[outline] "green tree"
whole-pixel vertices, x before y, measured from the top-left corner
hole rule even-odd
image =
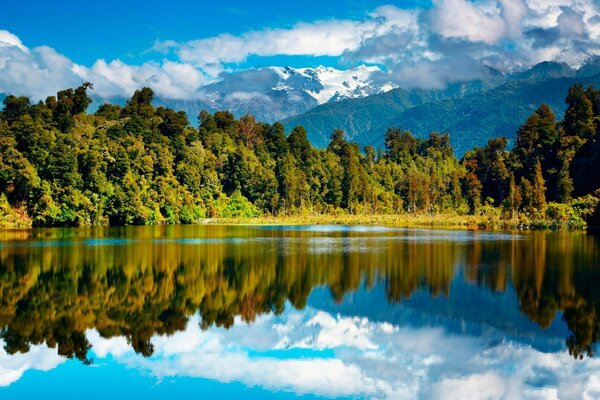
[[[570,88],[566,100],[567,108],[562,125],[567,136],[575,136],[585,140],[590,139],[596,132],[594,121],[593,105],[581,84],[576,84]]]

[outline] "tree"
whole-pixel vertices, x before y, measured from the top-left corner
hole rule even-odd
[[[220,129],[224,131],[232,130],[236,122],[234,115],[228,111],[219,111],[214,114],[214,120],[216,124],[217,129]]]
[[[156,109],[156,113],[163,121],[159,123],[158,128],[163,136],[167,136],[172,138],[178,135],[183,135],[185,130],[188,125],[188,118],[185,112],[181,111],[177,112],[163,107],[159,107]]]
[[[516,182],[514,174],[511,174],[507,198],[506,197],[505,204],[506,202],[506,207],[511,213],[511,218],[515,219],[519,212],[519,209],[521,205],[522,199],[520,188],[516,184]]]
[[[483,187],[478,175],[479,167],[478,152],[476,151],[470,151],[465,154],[462,161],[463,167],[467,170],[463,182],[463,188],[469,208],[470,212],[475,214],[481,205],[481,199]]]
[[[154,93],[152,89],[147,87],[143,88],[135,91],[134,95],[132,97],[127,103],[123,110],[123,116],[137,116],[144,119],[148,119],[153,117],[155,113],[155,108],[151,105],[154,98]]]
[[[9,95],[3,99],[4,109],[0,113],[1,118],[9,123],[13,122],[20,117],[28,113],[30,105],[30,100],[26,97],[18,97],[11,95]]]
[[[387,151],[387,156],[393,161],[400,164],[405,163],[416,153],[419,144],[416,138],[408,131],[403,132],[397,128],[389,128],[385,135],[385,144]]]
[[[570,88],[566,100],[567,108],[562,125],[567,136],[575,136],[585,140],[590,139],[595,133],[594,115],[593,110],[593,105],[581,84],[576,84]]]
[[[308,140],[306,130],[301,126],[296,126],[292,131],[288,137],[287,140],[291,154],[302,164],[305,170],[309,163],[310,163],[312,148]]]
[[[285,128],[280,122],[276,122],[266,131],[265,140],[267,149],[269,153],[277,159],[287,153],[289,149],[289,145],[285,136]]]
[[[54,120],[59,129],[64,132],[68,132],[73,127],[74,123],[73,117],[86,111],[92,101],[87,92],[88,89],[93,89],[93,85],[87,82],[86,82],[76,89],[68,89],[57,92],[57,100],[54,108],[53,109]]]
[[[546,199],[545,195],[546,191],[545,181],[543,177],[541,164],[539,161],[536,165],[533,179],[532,188],[532,202],[531,206],[538,214],[543,215],[546,208]]]
[[[346,143],[344,132],[336,128],[331,135],[330,142],[327,149],[336,155],[341,156],[343,151],[344,151],[344,147]]]

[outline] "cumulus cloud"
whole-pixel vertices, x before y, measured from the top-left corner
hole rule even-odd
[[[442,88],[453,82],[484,77],[489,72],[484,66],[490,66],[507,73],[534,65],[543,61],[564,61],[575,67],[579,66],[590,56],[600,54],[600,45],[597,38],[600,33],[600,22],[597,17],[600,13],[600,4],[592,0],[492,0],[475,2],[471,0],[435,0],[430,10],[424,11],[419,15],[418,30],[409,35],[389,33],[385,36],[365,41],[356,51],[346,52],[345,58],[356,61],[367,58],[374,62],[382,61],[388,73],[387,77],[401,86],[427,88]]]
[[[194,315],[186,329],[169,336],[156,336],[151,339],[156,352],[149,359],[135,354],[124,337],[103,338],[94,329],[85,332],[100,368],[110,368],[114,362],[160,381],[173,377],[203,378],[226,383],[235,382],[270,390],[330,396],[407,399],[431,398],[442,399],[594,399],[600,396],[600,359],[575,360],[566,352],[543,352],[508,339],[500,332],[483,336],[453,335],[440,328],[397,326],[360,317],[345,317],[310,308],[300,311],[287,306],[283,316],[262,315],[250,326],[238,320],[231,329],[213,328],[203,332],[199,327],[200,317]],[[57,367],[66,360],[56,354],[56,350],[34,345],[27,354],[8,355],[0,348],[0,386],[7,386],[17,381],[28,370],[48,371]]]
[[[276,55],[299,56],[341,56],[344,52],[357,50],[363,42],[375,37],[381,37],[394,30],[417,30],[416,21],[417,12],[401,10],[392,6],[385,6],[376,9],[363,20],[326,20],[311,22],[301,22],[288,29],[266,29],[258,31],[251,31],[238,36],[228,34],[180,43],[172,41],[157,42],[154,47],[158,52],[174,51],[182,61],[191,63],[213,75],[223,71],[224,65],[243,62],[250,56],[272,56]]]
[[[20,39],[15,35],[5,30],[0,30],[0,47],[16,47],[21,50],[27,52],[28,50],[22,43]]]
[[[472,3],[468,0],[434,0],[434,7],[428,16],[429,22],[432,32],[440,35],[446,38],[457,38],[475,42],[481,41],[490,44],[496,43],[505,33],[505,26],[504,21],[500,15],[499,9],[495,7],[488,11],[485,8]]]
[[[80,83],[74,72],[75,65],[67,58],[48,47],[39,47],[32,49],[26,48],[16,36],[4,31],[0,35],[0,92],[32,96],[36,98],[41,98],[61,88],[75,84]]]
[[[189,64],[165,60],[161,62],[149,62],[139,66],[128,65],[118,60],[107,62],[101,59],[97,61],[90,67],[79,65],[50,47],[43,46],[30,49],[24,46],[17,36],[7,31],[0,31],[0,93],[31,96],[34,100],[42,100],[47,96],[67,87],[76,87],[84,81],[94,82],[97,95],[104,97],[131,95],[135,90],[144,86],[151,86],[159,95],[170,98],[187,99],[197,97],[199,88],[207,82],[203,73]]]
[[[600,3],[595,0],[434,0],[430,8],[401,9],[391,5],[380,7],[356,19],[336,19],[298,22],[290,27],[269,27],[236,35],[227,33],[183,42],[169,40],[156,42],[151,53],[157,56],[157,60],[132,66],[119,60],[98,60],[90,66],[80,65],[48,47],[28,48],[14,33],[0,30],[0,91],[27,95],[41,99],[61,88],[77,85],[86,79],[93,82],[99,95],[105,97],[131,95],[134,90],[143,86],[152,86],[159,96],[178,99],[204,99],[207,95],[201,88],[239,72],[239,66],[251,57],[292,56],[324,56],[339,57],[340,65],[350,68],[366,63],[381,65],[385,73],[374,72],[375,79],[407,87],[438,88],[460,80],[478,78],[487,72],[483,66],[492,66],[503,72],[510,72],[531,66],[542,61],[563,61],[577,67],[592,55],[600,55]],[[259,90],[236,90],[239,101],[246,101],[247,95]]]

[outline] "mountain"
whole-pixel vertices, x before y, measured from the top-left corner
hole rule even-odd
[[[396,89],[384,94],[373,95],[362,99],[352,99],[319,106],[303,114],[288,118],[282,121],[288,131],[299,124],[305,127],[313,144],[322,147],[327,145],[331,132],[336,128],[342,129],[350,139],[362,146],[370,145],[383,146],[383,137],[388,127],[395,126],[412,131],[416,136],[424,137],[433,131],[450,132],[452,144],[459,156],[471,147],[484,145],[490,137],[503,136],[513,140],[518,128],[541,103],[548,103],[560,119],[565,109],[564,101],[568,88],[575,83],[600,87],[600,75],[593,73],[600,69],[600,61],[592,58],[578,70],[573,70],[566,64],[547,62],[539,64],[528,70],[507,76],[489,73],[488,78],[454,84],[443,90],[412,90]]]
[[[418,136],[428,135],[430,131],[449,131],[458,155],[476,145],[482,145],[491,137],[502,135],[512,139],[518,126],[543,102],[548,103],[561,118],[564,111],[564,97],[569,86],[576,82],[595,83],[600,72],[600,57],[591,57],[577,71],[564,63],[543,62],[527,70],[505,75],[490,67],[482,67],[476,79],[451,84],[442,89],[410,89],[396,88],[394,84],[385,80],[386,73],[373,66],[361,66],[345,71],[326,67],[308,68],[268,67],[222,74],[218,80],[203,87],[196,100],[180,100],[156,97],[153,104],[187,112],[191,122],[196,123],[198,114],[203,108],[209,111],[230,110],[238,117],[250,113],[259,120],[267,122],[282,121],[288,132],[297,125],[304,125],[313,144],[319,147],[325,147],[333,130],[337,128],[344,130],[349,139],[364,145],[383,146],[383,135],[389,126],[398,126],[410,130]],[[126,98],[95,98],[91,110],[105,102],[125,104]]]
[[[460,97],[472,93],[477,93],[483,90],[484,84],[480,82],[465,82],[467,83],[453,85],[443,90],[425,90],[417,89],[413,90],[397,89],[378,95],[326,104],[315,108],[301,115],[288,118],[282,121],[288,132],[298,125],[303,125],[309,132],[311,143],[318,147],[326,147],[329,141],[330,136],[334,128],[341,128],[349,138],[363,144],[373,144],[365,133],[378,131],[382,122],[389,120],[391,116],[400,114],[406,110],[432,101],[455,97]]]
[[[576,75],[576,71],[572,69],[569,65],[563,62],[562,63],[548,61],[542,62],[524,71],[516,73],[510,76],[510,79],[515,80],[541,80],[554,78],[573,77]]]
[[[600,74],[600,56],[593,56],[588,59],[577,71],[576,75],[579,77],[588,77]]]
[[[433,131],[450,132],[452,145],[459,156],[474,146],[483,146],[490,138],[504,136],[513,142],[520,125],[543,103],[548,104],[556,114],[558,119],[562,119],[566,107],[564,100],[570,86],[578,83],[600,87],[600,75],[588,78],[561,78],[536,81],[520,81],[510,82],[488,91],[458,99],[450,99],[432,102],[406,110],[396,115],[385,122],[376,126],[361,139],[362,144],[383,143],[383,134],[388,126],[399,126],[421,136]]]
[[[228,110],[238,117],[248,114],[254,115],[260,121],[273,122],[294,115],[301,114],[319,105],[344,100],[364,97],[393,89],[395,86],[388,82],[374,82],[372,78],[374,74],[382,72],[378,67],[362,66],[348,70],[341,70],[321,66],[314,68],[269,67],[222,74],[218,80],[203,87],[196,100],[180,100],[157,97],[154,102],[156,106],[165,106],[187,112],[190,119],[194,123],[200,110],[205,109],[212,112],[223,110]],[[95,98],[96,107],[104,102],[123,103],[126,99],[111,99]]]

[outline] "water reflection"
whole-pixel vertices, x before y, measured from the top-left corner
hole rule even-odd
[[[281,380],[290,390],[327,395],[383,394],[394,397],[413,394],[410,384],[417,372],[404,369],[400,377],[385,370],[406,361],[409,366],[451,366],[448,360],[462,360],[466,349],[491,363],[506,361],[509,353],[525,360],[511,360],[516,368],[524,368],[551,350],[568,349],[572,361],[592,356],[600,335],[598,312],[600,305],[600,244],[594,235],[566,233],[489,234],[480,232],[412,230],[383,228],[183,226],[80,230],[3,231],[0,251],[0,337],[4,345],[4,359],[12,361],[16,368],[0,367],[0,384],[18,379],[19,359],[37,354],[42,371],[65,360],[52,354],[92,363],[92,358],[110,355],[160,376],[202,371],[202,377],[256,384],[259,378],[246,371],[270,371],[273,381],[260,381],[265,388]],[[348,348],[361,350],[308,360],[283,360],[277,356],[266,357],[273,365],[247,355],[288,348],[309,349]],[[344,361],[340,354],[361,360],[383,376],[372,376]],[[349,379],[338,382],[345,390],[322,384],[336,379],[323,370]],[[549,372],[544,370],[527,378],[539,384]],[[495,375],[478,377],[492,389]],[[47,347],[57,350],[46,357],[43,353]],[[222,351],[238,345],[238,353]],[[514,343],[528,345],[515,351]],[[431,347],[444,348],[432,355]],[[246,330],[244,336],[231,333]],[[382,351],[393,358],[381,358]]]

